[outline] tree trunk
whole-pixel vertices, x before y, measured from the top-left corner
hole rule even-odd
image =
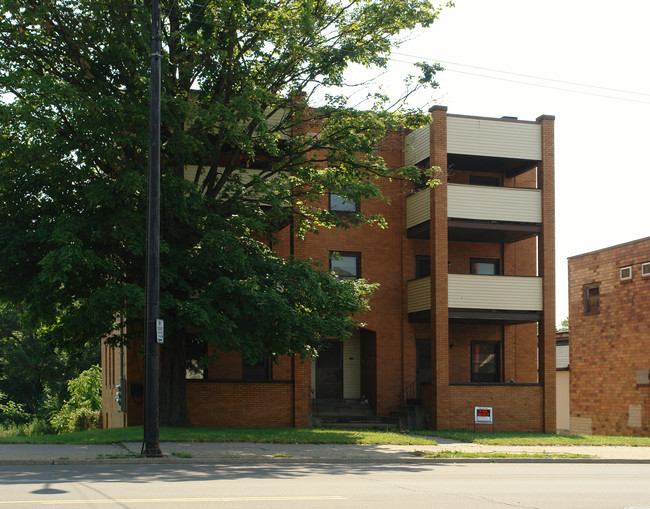
[[[186,395],[185,342],[185,330],[175,330],[165,337],[165,343],[161,345],[160,393],[160,424],[165,426],[182,427],[191,426],[187,405]]]

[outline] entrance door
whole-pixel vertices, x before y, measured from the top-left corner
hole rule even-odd
[[[416,361],[417,399],[422,400],[422,385],[427,385],[431,384],[431,341],[427,339],[425,340],[416,340]]]
[[[343,395],[343,343],[340,341],[330,341],[325,349],[320,352],[316,360],[316,397],[320,399],[342,399]]]

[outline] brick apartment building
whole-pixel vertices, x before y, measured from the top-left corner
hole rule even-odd
[[[570,391],[571,433],[650,436],[650,390],[649,379],[650,357],[650,237],[568,258],[569,289],[569,305],[571,377]]]
[[[293,242],[294,254],[319,261],[342,277],[361,277],[380,285],[363,320],[365,325],[344,342],[333,340],[313,363],[283,357],[278,364],[244,365],[239,354],[226,354],[209,367],[201,380],[188,380],[187,393],[191,421],[198,426],[308,426],[314,406],[323,401],[342,400],[364,402],[378,416],[386,416],[407,399],[423,405],[426,425],[432,428],[473,428],[475,406],[492,406],[495,430],[555,431],[554,172],[554,117],[541,115],[536,121],[484,118],[447,114],[447,107],[433,106],[431,124],[414,132],[391,132],[378,151],[393,169],[406,164],[441,167],[440,186],[422,189],[397,179],[381,182],[382,191],[391,198],[390,204],[377,200],[354,204],[340,200],[336,195],[323,197],[322,205],[343,213],[353,206],[368,214],[382,214],[388,222],[388,229],[366,226],[356,229],[324,231]],[[104,425],[110,427],[142,423],[142,359],[130,350],[122,358],[122,371],[126,392],[125,412],[118,412],[114,399],[121,353],[104,346]],[[278,251],[288,254],[291,241],[289,228],[279,233]],[[330,260],[330,252],[339,252],[340,258]]]

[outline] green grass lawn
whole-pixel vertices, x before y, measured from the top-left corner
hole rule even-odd
[[[406,433],[371,430],[344,430],[309,428],[298,429],[293,428],[176,428],[160,427],[160,442],[185,442],[189,441],[317,444],[434,445],[436,437],[490,445],[538,445],[543,446],[566,445],[595,445],[650,446],[650,437],[629,437],[570,435],[559,435],[539,433],[489,432],[423,430],[416,430]],[[71,433],[42,435],[36,434],[28,435],[0,428],[0,443],[73,444],[101,444],[127,442],[141,442],[143,438],[143,427],[135,427],[95,430]]]
[[[446,438],[466,442],[490,445],[530,445],[551,446],[566,445],[573,446],[578,445],[601,446],[650,446],[650,437],[634,437],[587,435],[563,435],[539,433],[491,432],[477,432],[465,430],[418,430],[410,433],[414,435]]]
[[[174,428],[160,427],[160,442],[184,442],[188,441],[227,442],[284,443],[307,444],[373,444],[410,445],[437,445],[433,438],[424,436],[414,436],[393,432],[369,430],[341,430],[310,428],[305,429],[295,428]],[[134,427],[94,430],[54,435],[18,435],[0,431],[0,443],[77,444],[101,444],[125,442],[140,442],[143,438],[143,427]]]

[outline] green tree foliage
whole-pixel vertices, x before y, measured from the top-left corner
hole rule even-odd
[[[21,422],[35,418],[47,419],[52,411],[59,409],[67,394],[67,381],[78,376],[81,372],[99,361],[99,346],[96,341],[82,345],[80,349],[66,350],[48,341],[47,329],[31,329],[24,324],[22,314],[22,306],[10,306],[6,304],[0,304],[0,394],[4,394],[5,401],[0,403],[0,410],[5,416],[11,403],[14,409],[21,409]]]
[[[356,322],[352,317],[366,306],[370,288],[358,282],[341,281],[301,260],[280,258],[267,247],[275,232],[292,222],[296,236],[313,229],[383,221],[358,214],[337,216],[317,206],[322,193],[334,192],[351,201],[382,198],[377,178],[421,178],[421,169],[410,167],[390,171],[375,150],[387,130],[418,126],[427,120],[423,114],[403,109],[400,101],[376,94],[365,111],[353,110],[344,95],[327,95],[323,90],[344,85],[344,73],[351,64],[382,69],[401,31],[432,24],[440,12],[426,0],[171,0],[162,2],[163,21],[161,314],[169,334],[162,352],[161,423],[186,425],[187,415],[180,409],[184,408],[184,331],[190,326],[223,351],[239,350],[249,360],[284,354],[310,355],[319,347],[322,334],[343,337]],[[117,313],[127,317],[131,325],[143,315],[150,15],[146,2],[139,0],[0,0],[0,92],[5,94],[0,109],[0,297],[15,303],[25,303],[25,316],[32,328],[46,326],[49,339],[62,346],[83,345],[112,331]],[[422,63],[420,77],[407,77],[406,96],[418,87],[433,85],[438,67]]]
[[[84,371],[77,377],[67,382],[69,398],[65,401],[60,410],[53,414],[50,421],[55,430],[59,432],[65,432],[80,431],[99,427],[101,423],[101,370],[97,364]]]

